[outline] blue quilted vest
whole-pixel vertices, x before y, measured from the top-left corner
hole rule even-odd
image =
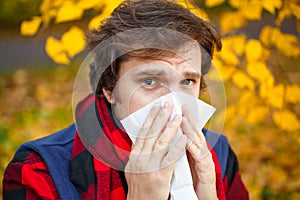
[[[37,153],[42,157],[48,168],[50,174],[55,184],[60,196],[64,200],[79,200],[81,199],[80,195],[70,180],[69,177],[70,159],[73,146],[74,138],[76,131],[75,123],[71,125],[71,126],[48,136],[43,138],[28,142],[24,144],[18,149],[16,153],[27,150],[35,151]],[[227,138],[223,135],[206,130],[208,129],[203,129],[203,132],[207,140],[216,153],[219,162],[221,167],[222,173],[222,177],[224,177],[226,171],[228,152],[229,148]]]

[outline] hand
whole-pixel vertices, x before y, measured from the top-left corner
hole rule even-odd
[[[125,168],[125,175],[128,186],[128,192],[127,199],[168,199],[170,190],[171,180],[177,159],[181,156],[185,149],[187,138],[183,134],[176,143],[173,148],[169,149],[169,146],[177,131],[180,126],[182,119],[180,115],[176,115],[172,121],[168,122],[172,109],[171,103],[166,103],[163,108],[159,105],[155,105],[151,110],[144,123],[133,147],[132,148],[128,163]]]
[[[217,199],[216,182],[215,166],[213,161],[212,156],[207,146],[206,141],[201,129],[198,127],[197,123],[194,118],[188,107],[189,106],[184,105],[182,109],[183,113],[182,124],[181,126],[184,134],[188,137],[187,148],[187,154],[192,174],[195,192],[200,200],[205,199]]]

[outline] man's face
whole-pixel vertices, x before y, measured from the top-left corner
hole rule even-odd
[[[114,110],[115,114],[120,120],[143,107],[157,98],[173,91],[180,91],[198,97],[199,93],[201,74],[201,57],[200,48],[195,48],[195,47],[181,54],[181,56],[175,55],[168,55],[155,59],[144,59],[132,57],[124,61],[120,64],[119,79],[112,94]]]

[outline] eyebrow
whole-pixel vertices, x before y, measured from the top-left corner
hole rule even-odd
[[[167,72],[165,70],[153,69],[146,69],[142,70],[139,70],[134,73],[134,75],[138,77],[145,76],[151,76],[155,77],[158,76],[162,76],[166,74]]]
[[[187,72],[189,71],[183,73],[184,77],[194,79],[200,79],[201,78],[201,74],[197,72]]]
[[[169,73],[166,70],[162,69],[155,69],[143,68],[145,69],[140,69],[136,71],[135,70],[134,76],[139,77],[145,77],[147,76],[152,77],[156,77],[163,76]],[[195,79],[199,79],[201,78],[201,74],[199,72],[191,71],[187,71],[182,73],[185,78]]]

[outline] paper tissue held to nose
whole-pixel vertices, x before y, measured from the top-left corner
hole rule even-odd
[[[152,107],[158,103],[163,106],[167,101],[172,102],[173,108],[170,118],[171,120],[177,114],[182,115],[182,105],[187,105],[192,113],[201,130],[215,111],[214,107],[194,97],[189,95],[182,92],[171,92],[154,100],[154,101],[123,119],[121,123],[132,141],[134,143],[143,124]],[[184,152],[182,156],[177,160],[172,179],[171,184],[170,192],[171,200],[181,200],[183,199],[196,200],[198,199],[194,190],[192,177],[187,158],[186,152]],[[182,129],[179,129],[170,146],[171,149],[173,144],[174,144],[182,133]]]

